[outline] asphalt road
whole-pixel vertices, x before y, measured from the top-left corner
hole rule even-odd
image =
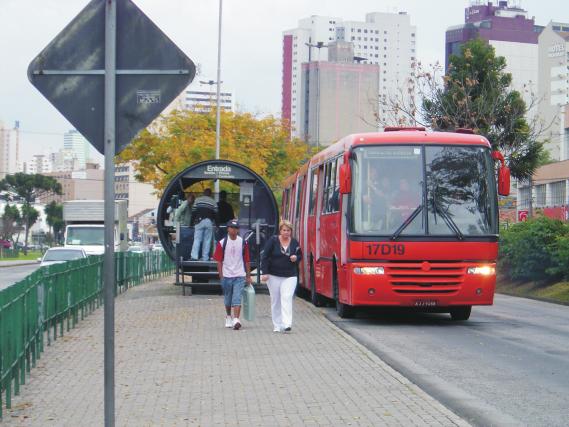
[[[34,271],[39,268],[40,264],[38,262],[33,264],[29,264],[17,266],[5,267],[0,267],[0,290],[1,290],[23,279]]]
[[[493,307],[474,307],[470,320],[465,322],[451,322],[449,314],[426,314],[398,311],[372,311],[359,313],[356,319],[340,319],[332,308],[323,309],[327,317],[407,377],[454,411],[475,425],[485,426],[494,425],[569,426],[569,307],[526,299],[497,295]]]

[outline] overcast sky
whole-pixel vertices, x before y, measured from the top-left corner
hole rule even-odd
[[[230,0],[223,1],[222,56],[222,80],[226,89],[234,90],[240,109],[262,114],[279,114],[281,98],[282,31],[297,27],[299,19],[312,15],[333,16],[348,20],[364,21],[367,12],[394,12],[405,11],[410,15],[412,24],[417,26],[417,57],[425,63],[444,60],[444,34],[447,27],[464,23],[464,8],[468,6],[469,0]],[[60,149],[63,144],[63,133],[71,128],[71,124],[27,81],[26,70],[31,60],[88,4],[88,0],[0,0],[0,120],[11,127],[15,120],[20,120],[22,160],[29,160],[32,154],[41,153],[43,148]],[[201,74],[197,79],[216,79],[218,0],[133,0],[195,63],[201,65]],[[569,22],[569,10],[566,0],[517,0],[536,20],[536,24],[545,25],[551,20]]]

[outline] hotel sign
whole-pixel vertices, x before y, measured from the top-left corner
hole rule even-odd
[[[565,43],[558,43],[551,45],[548,49],[548,57],[551,57],[549,58],[564,56],[565,52]]]

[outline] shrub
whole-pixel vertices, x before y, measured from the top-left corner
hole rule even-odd
[[[559,251],[563,249],[569,250],[569,245],[563,242],[569,238],[569,227],[561,221],[543,217],[539,217],[531,220],[513,225],[509,229],[502,231],[500,238],[500,247],[499,262],[506,272],[512,279],[531,280],[550,280],[560,276],[563,267],[568,261],[561,256]]]
[[[553,245],[554,251],[553,256],[552,265],[547,271],[547,273],[553,276],[561,278],[565,280],[569,280],[569,233],[558,237]]]

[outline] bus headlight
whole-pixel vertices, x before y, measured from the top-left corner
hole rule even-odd
[[[491,266],[481,266],[477,267],[469,267],[467,270],[467,274],[477,275],[481,275],[486,276],[495,275],[495,267]]]
[[[358,267],[354,268],[354,273],[360,275],[383,275],[384,273],[384,268],[382,267]]]

